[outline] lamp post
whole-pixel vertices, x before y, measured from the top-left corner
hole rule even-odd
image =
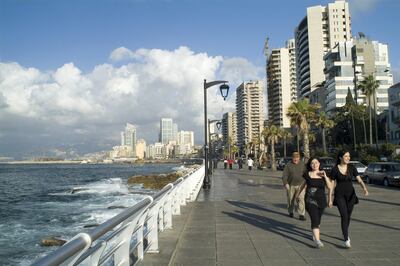
[[[219,135],[216,133],[210,133],[210,126],[212,123],[216,123],[217,129],[219,130],[221,126],[221,121],[219,120],[208,120],[208,134],[209,152],[209,174],[212,175],[213,163],[213,155],[212,157],[213,152],[211,143],[211,136],[214,135]]]
[[[229,87],[226,83],[229,81],[215,81],[207,82],[205,78],[204,81],[204,87],[203,85],[204,91],[204,149],[205,171],[205,176],[203,182],[203,187],[204,189],[208,189],[211,187],[211,183],[208,171],[208,141],[207,137],[208,133],[208,129],[207,108],[207,89],[215,85],[222,84],[220,87],[220,92],[222,97],[226,100],[229,91]]]

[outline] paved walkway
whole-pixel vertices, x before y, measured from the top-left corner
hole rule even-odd
[[[218,169],[213,176],[212,188],[208,191],[201,191],[197,201],[185,207],[181,216],[174,216],[174,229],[160,233],[160,254],[146,254],[140,265],[303,265],[400,265],[400,189],[369,186],[370,196],[365,199],[356,183],[355,185],[360,201],[353,213],[350,229],[352,249],[344,249],[341,237],[340,218],[337,208],[326,209],[321,222],[321,239],[326,246],[322,249],[314,249],[311,238],[310,221],[299,221],[297,214],[293,219],[287,215],[284,192],[281,183],[281,172],[253,170],[226,170]]]

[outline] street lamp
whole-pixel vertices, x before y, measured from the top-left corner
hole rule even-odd
[[[203,187],[204,189],[208,189],[211,187],[211,183],[208,171],[208,142],[207,138],[208,132],[207,108],[207,89],[215,85],[222,84],[220,87],[220,93],[224,100],[228,97],[229,87],[226,83],[229,81],[215,81],[207,82],[205,78],[204,81],[204,87],[203,85],[204,91],[204,148],[205,170],[205,176],[203,182]]]
[[[210,169],[213,169],[212,164],[213,166],[212,159],[213,161],[212,155],[213,153],[211,147],[212,149],[211,140],[211,136],[214,135],[219,135],[216,133],[210,133],[210,126],[212,123],[216,123],[216,126],[218,130],[220,129],[221,125],[221,121],[219,120],[208,120],[208,133],[209,139],[208,137],[209,149],[209,174],[212,174],[212,170]]]

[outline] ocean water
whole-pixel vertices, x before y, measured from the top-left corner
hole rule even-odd
[[[144,196],[140,194],[143,190],[140,186],[134,187],[128,187],[126,183],[127,178],[134,175],[172,172],[177,165],[167,164],[145,164],[141,165],[129,164],[29,164],[0,164],[0,265],[29,265],[37,258],[52,251],[58,247],[43,247],[39,244],[44,237],[55,236],[65,239],[69,239],[78,233],[86,230],[85,225],[101,223],[121,212],[121,208],[108,208],[112,206],[132,206]]]

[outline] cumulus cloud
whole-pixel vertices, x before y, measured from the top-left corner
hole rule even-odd
[[[374,9],[379,3],[382,3],[382,0],[350,0],[349,3],[350,8],[350,12],[354,15],[355,14],[357,15],[361,13],[367,12]]]
[[[117,61],[128,60],[134,57],[134,53],[133,53],[128,49],[124,47],[120,47],[112,51],[109,58],[110,58],[110,60],[117,62]]]
[[[57,144],[59,143],[101,142],[103,146],[119,144],[119,133],[127,122],[138,125],[138,136],[154,142],[158,134],[159,118],[164,117],[172,117],[178,124],[180,130],[193,130],[198,140],[201,139],[203,119],[203,79],[211,80],[225,79],[230,81],[231,91],[228,101],[223,101],[216,86],[208,90],[209,108],[209,118],[220,118],[223,112],[234,110],[234,91],[239,84],[245,80],[258,79],[262,76],[262,70],[243,58],[235,58],[225,59],[220,56],[210,56],[205,53],[195,53],[187,47],[180,47],[174,50],[148,49],[141,49],[134,51],[121,47],[111,52],[110,57],[111,62],[95,66],[91,72],[84,73],[72,63],[67,63],[53,71],[44,72],[34,68],[27,68],[16,63],[0,63],[0,125],[7,125],[8,130],[0,138],[0,153],[6,152],[3,144],[7,142],[9,146],[24,138],[24,145],[28,145],[27,140]],[[24,134],[30,135],[28,139]]]

